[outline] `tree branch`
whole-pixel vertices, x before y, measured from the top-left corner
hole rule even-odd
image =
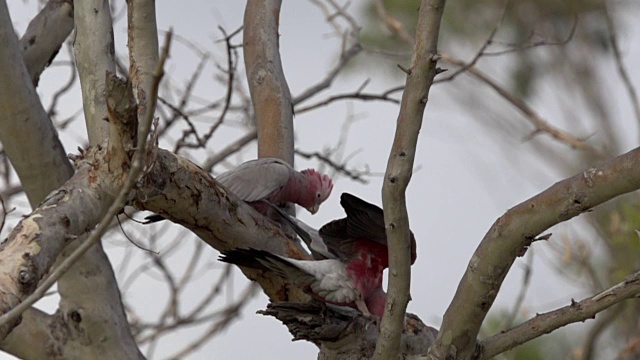
[[[523,255],[533,239],[551,226],[570,219],[608,200],[620,195],[640,188],[640,149],[636,149],[598,166],[592,167],[572,177],[559,182],[536,196],[510,209],[494,223],[475,252],[459,285],[455,295],[444,316],[438,339],[429,351],[429,359],[443,359],[454,353],[460,359],[469,359],[476,350],[476,339],[481,325],[494,300],[509,269],[517,257]]]
[[[293,109],[291,95],[283,71],[279,52],[278,29],[281,0],[248,0],[244,16],[243,48],[245,65],[250,93],[254,109],[258,134],[258,157],[274,157],[281,158],[290,164],[294,164],[293,123]]]
[[[382,195],[389,250],[389,275],[388,296],[375,353],[374,359],[391,359],[399,353],[400,339],[404,324],[405,313],[410,291],[410,277],[411,253],[409,225],[406,205],[405,192],[411,178],[418,136],[431,85],[436,74],[437,44],[441,20],[446,0],[423,0],[420,5],[412,66],[407,76],[406,85],[397,122],[396,133],[390,154],[383,184]]]
[[[148,103],[151,97],[158,95],[149,93],[154,83],[154,72],[156,69],[158,61],[158,33],[156,21],[155,0],[137,0],[135,1],[127,1],[128,38],[129,60],[130,64],[129,73],[129,77],[133,85],[134,91],[134,95],[138,103],[138,119],[139,133],[148,133],[148,129],[144,132],[143,126],[151,126],[151,123],[146,123],[142,120],[152,115],[155,110],[155,106],[151,107]]]
[[[116,69],[112,19],[108,0],[75,1],[74,10],[75,26],[76,32],[74,46],[74,51],[82,92],[83,106],[89,141],[93,145],[98,144],[108,137],[109,125],[105,120],[107,110],[104,98],[106,72],[115,73]]]

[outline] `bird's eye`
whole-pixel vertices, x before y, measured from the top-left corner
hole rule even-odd
[[[321,194],[319,193],[317,193],[316,196],[318,199],[321,198]]]

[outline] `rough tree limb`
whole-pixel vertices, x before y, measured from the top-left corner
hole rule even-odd
[[[108,137],[109,126],[105,120],[107,111],[104,99],[106,72],[115,73],[115,55],[112,19],[108,0],[89,0],[85,1],[76,1],[74,8],[74,13],[76,34],[74,44],[74,52],[82,91],[83,107],[88,134],[90,144],[97,144]]]
[[[428,359],[444,359],[448,356],[454,356],[458,359],[468,359],[477,354],[476,341],[480,327],[496,296],[505,277],[516,258],[523,255],[536,237],[551,226],[570,219],[612,198],[640,188],[640,149],[635,149],[608,162],[590,168],[574,176],[559,182],[536,196],[510,209],[494,223],[476,250],[460,283],[455,295],[444,316],[442,325],[436,342],[430,350]]]
[[[49,0],[45,6],[32,20],[20,40],[20,46],[25,64],[32,80],[33,85],[37,86],[40,75],[56,56],[62,44],[72,31],[74,26],[74,9],[72,0]]]
[[[293,165],[294,160],[293,127],[293,108],[291,96],[283,71],[279,51],[279,38],[278,29],[281,0],[248,0],[244,16],[244,25],[243,42],[244,58],[250,93],[254,109],[258,134],[258,157],[278,157]]]
[[[251,247],[264,250],[294,258],[306,258],[307,255],[298,244],[290,240],[277,225],[255,211],[233,194],[228,192],[204,170],[191,162],[168,151],[159,149],[153,166],[149,169],[136,195],[134,205],[139,209],[152,211],[191,230],[210,246],[218,250],[225,250],[237,247]],[[289,286],[279,277],[255,271],[243,270],[250,279],[258,281],[267,295],[274,301],[309,301],[308,297],[299,289]]]
[[[111,219],[122,207],[129,197],[129,192],[137,180],[145,160],[147,134],[141,134],[134,144],[135,134],[131,134],[131,125],[137,122],[136,105],[129,87],[110,75],[108,92],[113,98],[109,111],[109,123],[112,128],[108,147],[94,146],[75,160],[79,168],[75,175],[61,188],[49,196],[31,215],[20,222],[0,249],[0,255],[7,258],[8,269],[4,269],[0,276],[2,310],[4,314],[0,319],[0,338],[4,338],[15,324],[21,309],[29,306],[40,296],[86,251],[93,246],[108,227]],[[36,285],[51,266],[61,247],[69,240],[93,227],[99,220],[100,224],[95,232],[75,251],[36,290]],[[128,347],[119,340],[116,346],[110,345],[108,339],[100,339],[100,346],[92,345],[97,351],[103,346],[116,352],[125,351],[120,355],[129,358],[142,357],[129,335],[134,351],[126,354]],[[159,81],[163,74],[162,67],[167,56],[169,35],[162,60],[154,73],[154,80],[146,90],[146,94],[157,94]],[[149,129],[154,112],[148,111],[141,128]],[[155,108],[157,96],[153,95],[148,100],[149,109]],[[75,322],[82,322],[82,312],[70,315]],[[127,153],[136,149],[131,159]]]
[[[389,248],[389,275],[388,296],[382,321],[374,358],[379,360],[395,358],[399,353],[400,339],[404,325],[405,313],[410,291],[410,256],[409,225],[406,205],[405,192],[411,177],[418,137],[430,87],[436,74],[437,52],[437,44],[441,20],[446,0],[423,0],[420,5],[412,64],[407,75],[406,85],[397,122],[396,133],[388,161],[382,192],[385,219]]]
[[[320,345],[321,351],[318,358],[322,360],[337,359],[370,359],[373,354],[378,336],[377,327],[371,324],[371,319],[364,318],[359,311],[349,308],[328,305],[323,307],[316,303],[283,303],[269,304],[267,310],[259,311],[260,314],[276,317],[286,325],[294,336],[294,340],[306,340]],[[429,346],[436,338],[437,330],[424,324],[415,316],[407,313],[407,325],[402,335],[400,350],[405,357],[425,354]]]

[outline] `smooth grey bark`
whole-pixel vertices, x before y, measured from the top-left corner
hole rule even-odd
[[[279,37],[278,30],[281,0],[249,0],[246,5],[244,17],[243,47],[245,66],[250,93],[256,119],[256,125],[258,132],[258,157],[275,157],[280,158],[292,165],[294,164],[294,143],[293,108],[291,94],[284,73],[279,51]]]
[[[72,31],[74,26],[73,7],[73,0],[50,0],[40,12],[32,19],[23,35],[20,39],[20,46],[25,64],[32,80],[33,85],[37,86],[40,75],[43,71],[51,62],[58,52],[62,44]]]
[[[95,145],[107,138],[109,127],[106,121],[106,107],[104,95],[106,75],[107,71],[115,73],[116,69],[112,19],[108,0],[82,0],[75,3],[74,12],[76,33],[74,43],[74,50],[76,67],[79,75],[82,93],[84,114],[88,132],[89,143]]]
[[[389,249],[389,276],[388,295],[380,328],[380,334],[373,359],[380,360],[395,358],[399,352],[400,340],[405,324],[405,313],[410,294],[411,264],[411,252],[409,222],[406,204],[405,193],[412,174],[418,138],[431,86],[436,75],[437,48],[440,26],[446,0],[422,0],[419,8],[416,34],[411,66],[407,73],[406,83],[398,116],[394,140],[389,156],[382,191],[386,231]]]

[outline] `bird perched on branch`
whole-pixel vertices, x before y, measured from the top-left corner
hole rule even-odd
[[[257,211],[266,214],[268,207],[262,200],[278,205],[289,203],[294,203],[303,207],[313,214],[317,212],[320,206],[329,196],[333,187],[333,182],[327,175],[323,175],[310,168],[299,172],[293,169],[288,163],[276,158],[261,158],[246,162],[234,169],[219,175],[216,179],[227,189],[246,202],[250,203]]]
[[[265,201],[281,206],[291,203],[299,204],[313,214],[317,212],[320,206],[330,196],[333,186],[333,182],[328,176],[319,173],[313,169],[308,169],[298,172],[284,161],[276,158],[261,158],[248,161],[233,169],[220,175],[216,179],[226,189],[233,193],[263,215],[268,215],[269,207]],[[165,220],[163,216],[155,214],[145,218],[147,224]]]
[[[355,307],[366,315],[370,313],[382,317],[386,300],[386,294],[382,288],[383,271],[388,267],[388,253],[383,210],[377,206],[348,193],[342,193],[340,202],[346,213],[347,217],[329,222],[318,231],[281,211],[277,211],[292,227],[308,246],[317,260],[296,260],[258,250],[237,249],[223,252],[222,261],[261,270],[269,270],[286,279],[291,283],[303,289],[319,300],[334,304]],[[414,235],[410,231],[411,264],[416,261],[416,243]]]

